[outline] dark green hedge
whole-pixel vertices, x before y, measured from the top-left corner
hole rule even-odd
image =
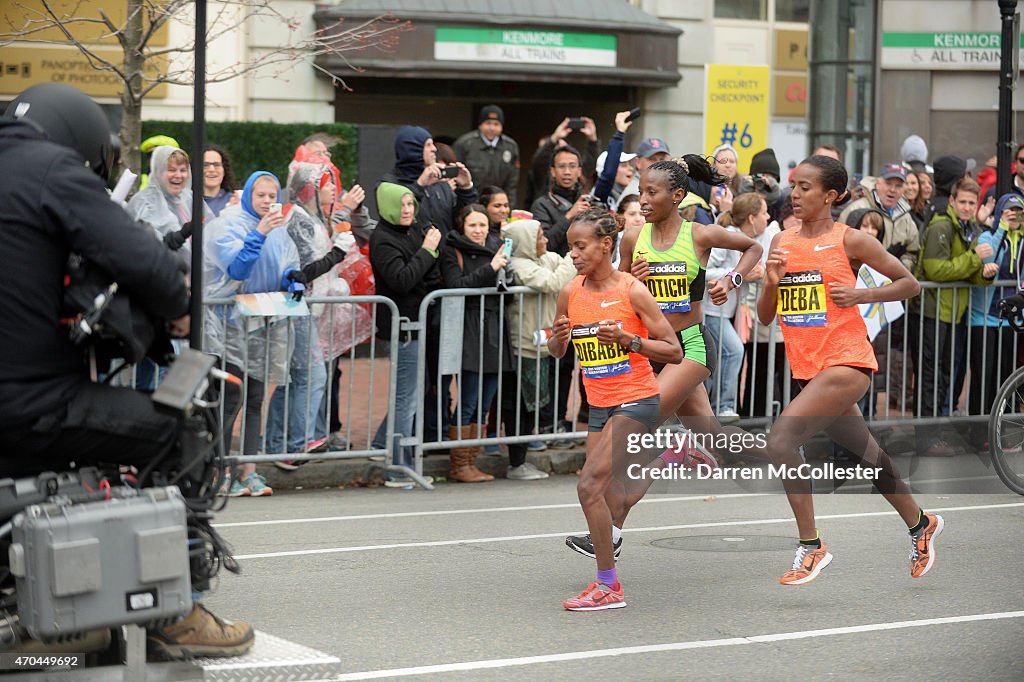
[[[357,176],[357,130],[355,125],[336,123],[332,124],[245,122],[206,122],[206,140],[225,148],[230,156],[234,172],[241,185],[254,170],[270,170],[284,183],[287,178],[287,168],[299,143],[313,133],[324,132],[343,140],[332,149],[332,161],[340,170],[344,187],[350,186]],[[191,154],[192,125],[191,121],[165,121],[147,120],[142,123],[142,141],[153,135],[163,134],[171,136]]]

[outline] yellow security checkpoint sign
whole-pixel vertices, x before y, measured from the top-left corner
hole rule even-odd
[[[720,145],[728,143],[735,147],[739,153],[739,172],[748,173],[751,157],[768,146],[768,127],[770,107],[770,68],[766,66],[707,64],[706,69],[706,91],[704,121],[704,153],[709,153]]]

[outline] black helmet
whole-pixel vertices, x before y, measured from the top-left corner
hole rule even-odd
[[[107,119],[99,105],[81,91],[66,85],[50,83],[31,86],[9,104],[5,115],[10,118],[28,121],[43,131],[51,142],[73,149],[85,159],[88,167],[106,180],[109,176],[113,162],[113,155],[117,145]]]

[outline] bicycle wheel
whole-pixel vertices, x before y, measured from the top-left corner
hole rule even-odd
[[[1024,366],[1012,373],[999,389],[992,410],[989,423],[989,438],[992,461],[998,476],[1012,491],[1020,495],[1024,495]]]

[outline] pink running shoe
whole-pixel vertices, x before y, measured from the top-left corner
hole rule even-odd
[[[719,462],[712,454],[699,447],[695,447],[686,441],[680,448],[668,448],[659,457],[668,465],[676,465],[683,468],[694,469],[701,463],[712,471],[720,468]]]
[[[566,600],[563,604],[564,608],[571,611],[597,611],[625,607],[624,592],[620,582],[617,590],[597,581],[593,581],[579,596]]]

